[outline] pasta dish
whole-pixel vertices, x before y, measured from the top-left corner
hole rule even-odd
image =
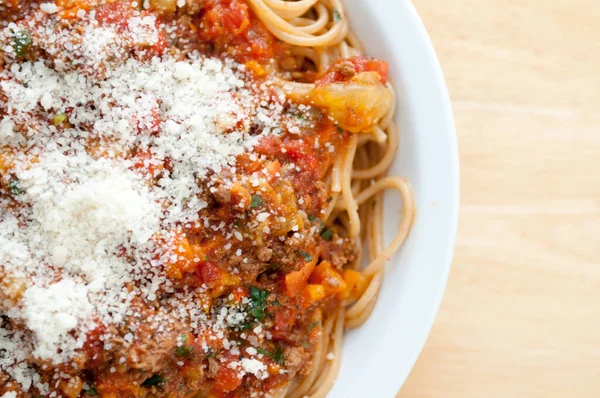
[[[385,175],[398,149],[398,133],[393,121],[395,97],[386,62],[368,57],[352,32],[341,0],[41,0],[0,0],[0,397],[171,397],[175,398],[326,397],[340,368],[343,333],[364,323],[375,307],[386,263],[408,235],[415,214],[412,193],[405,179]],[[393,206],[401,212],[401,222],[391,243],[383,240],[383,192],[396,189],[403,199]]]

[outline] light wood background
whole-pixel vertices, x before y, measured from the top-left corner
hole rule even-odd
[[[461,207],[457,247],[448,286],[436,323],[415,368],[397,397],[402,398],[509,398],[600,397],[600,1],[589,0],[413,0],[434,42],[448,83],[456,119],[461,165]]]

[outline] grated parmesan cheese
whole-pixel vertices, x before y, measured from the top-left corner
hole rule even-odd
[[[85,332],[94,326],[89,320],[94,308],[89,303],[85,286],[77,284],[72,280],[64,279],[47,287],[31,286],[25,292],[23,298],[23,316],[28,328],[35,334],[36,343],[33,355],[38,358],[51,361],[56,364],[60,363],[74,355],[75,350],[82,347],[85,340]],[[74,336],[70,333],[77,328],[77,332]]]
[[[51,14],[58,12],[59,8],[53,3],[44,3],[40,4],[40,9],[46,13]]]
[[[193,333],[208,332],[213,339],[220,338],[233,355],[257,355],[257,350],[227,339],[228,330],[246,322],[247,297],[238,305],[223,300],[206,312],[198,305],[207,286],[192,291],[177,289],[165,274],[165,266],[184,257],[173,248],[182,225],[204,225],[241,241],[248,238],[225,222],[215,226],[198,215],[207,205],[202,183],[234,167],[237,157],[252,150],[264,136],[279,134],[286,97],[274,94],[269,82],[256,83],[247,77],[244,67],[231,60],[206,57],[196,53],[169,52],[161,56],[143,57],[148,48],[165,39],[155,17],[136,12],[122,30],[110,25],[100,25],[93,12],[77,11],[78,29],[56,29],[58,7],[53,3],[42,3],[32,22],[12,23],[0,32],[0,42],[9,42],[11,32],[26,31],[48,56],[47,62],[16,59],[14,50],[8,45],[0,75],[3,115],[0,125],[0,146],[11,154],[9,176],[18,181],[20,193],[11,202],[0,196],[0,275],[22,291],[21,296],[3,288],[0,292],[0,308],[12,321],[25,325],[30,334],[0,326],[0,370],[19,383],[24,392],[34,388],[45,396],[56,396],[55,387],[42,382],[34,367],[27,365],[31,357],[54,364],[72,365],[89,332],[98,326],[129,325],[123,342],[133,344],[140,323],[150,324],[157,335],[171,331],[175,320],[186,324]],[[262,379],[268,377],[267,366],[256,358],[243,358],[235,363],[236,371]],[[139,301],[162,309],[149,316],[130,304]],[[246,336],[249,343],[258,347],[259,326]],[[272,214],[262,211],[255,218],[264,223]],[[105,350],[114,346],[109,336],[103,336]],[[259,187],[263,177],[255,176],[251,184]],[[230,242],[223,249],[234,250]]]

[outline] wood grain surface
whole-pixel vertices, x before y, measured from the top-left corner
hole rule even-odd
[[[600,2],[589,0],[414,0],[439,56],[451,93],[458,134],[461,168],[461,205],[458,242],[448,286],[435,326],[415,367],[398,396],[402,398],[509,398],[600,397]]]

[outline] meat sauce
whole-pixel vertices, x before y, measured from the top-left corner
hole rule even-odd
[[[357,258],[354,243],[341,232],[326,226],[321,216],[332,200],[324,179],[352,135],[318,110],[297,116],[305,127],[300,134],[288,131],[263,138],[252,152],[238,156],[235,167],[201,181],[207,206],[200,211],[200,218],[214,224],[235,224],[245,236],[243,240],[200,224],[178,226],[173,249],[179,254],[176,260],[162,266],[175,288],[186,291],[204,287],[198,298],[198,309],[208,314],[216,303],[226,302],[243,308],[247,315],[244,323],[230,328],[224,335],[208,332],[193,334],[186,323],[172,324],[166,333],[158,333],[149,321],[140,323],[134,335],[130,335],[127,318],[118,325],[101,326],[89,332],[85,343],[72,363],[55,365],[31,359],[43,381],[51,382],[59,374],[55,396],[74,397],[98,395],[104,397],[248,397],[252,393],[264,395],[295,377],[305,375],[311,367],[311,355],[321,337],[321,314],[336,311],[341,301],[358,295],[364,282],[358,273],[342,269]],[[158,15],[160,36],[153,45],[124,45],[126,57],[149,59],[162,56],[175,48],[233,59],[246,66],[257,82],[263,79],[273,60],[287,51],[285,44],[276,40],[253,14],[244,0],[188,0],[183,8],[178,9],[168,2],[149,2],[149,10],[128,1],[99,4],[91,0],[59,0],[60,30],[78,29],[78,16],[94,12],[99,26],[110,25],[125,29],[128,19],[142,8],[142,15]],[[30,18],[39,11],[28,3],[13,0],[0,5],[1,23],[30,19],[31,23],[43,23],[45,17]],[[20,40],[20,61],[56,62],[61,53],[49,53],[37,36]],[[153,157],[150,152],[134,151],[127,157],[135,160],[135,166],[154,184],[171,166],[168,161],[158,164],[147,161]],[[259,355],[266,368],[264,379],[239,372],[228,365],[241,360],[245,352]],[[151,319],[161,312],[176,311],[177,306],[161,308],[140,298],[129,303],[142,319]],[[354,73],[377,71],[384,84],[387,68],[381,63],[361,58],[352,62]],[[25,392],[5,374],[0,374],[0,393],[15,391],[18,397],[40,396],[33,388]],[[336,66],[316,84],[344,81],[343,68]],[[161,122],[158,114],[153,127],[139,126],[139,135],[159,135]],[[263,178],[258,186],[246,178],[259,173]],[[310,229],[317,232],[300,237],[294,232]],[[230,341],[238,342],[239,350],[234,352],[228,347]],[[107,346],[105,336],[111,336],[111,344]]]

